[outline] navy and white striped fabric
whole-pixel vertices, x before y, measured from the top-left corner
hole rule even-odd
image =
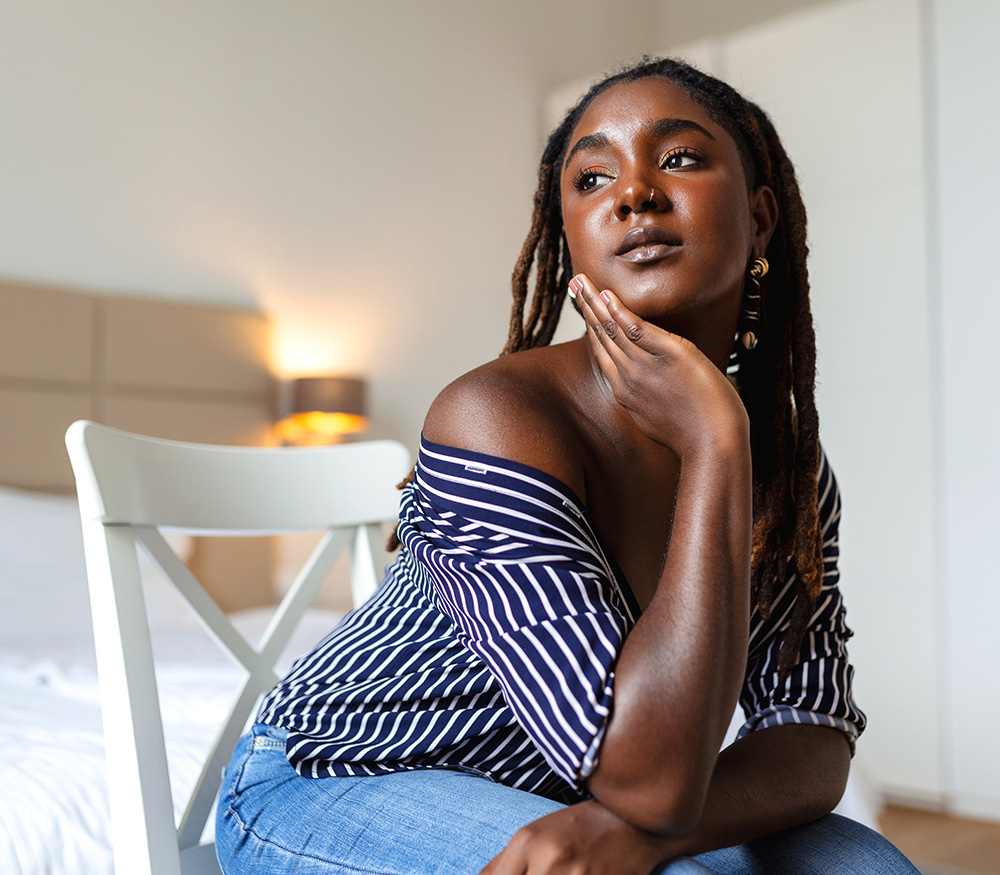
[[[258,720],[289,729],[287,753],[292,764],[304,776],[366,775],[443,766],[484,774],[504,784],[570,802],[587,794],[584,782],[595,766],[613,696],[615,663],[623,641],[637,618],[636,603],[578,499],[562,482],[526,465],[422,441],[415,480],[403,491],[399,532],[403,548],[374,597],[352,613],[287,675],[262,703]],[[792,579],[781,593],[766,624],[753,615],[747,679],[741,701],[749,718],[741,733],[782,723],[810,723],[842,729],[853,743],[865,722],[851,697],[852,671],[843,648],[848,631],[837,584],[837,526],[841,503],[826,459],[819,478],[826,562],[823,591],[803,647],[802,662],[782,685],[777,682],[777,655],[795,591]]]

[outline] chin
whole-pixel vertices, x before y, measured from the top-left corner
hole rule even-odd
[[[614,289],[622,301],[634,312],[648,320],[659,314],[666,315],[672,312],[687,311],[695,302],[697,295],[692,289],[680,287],[675,278],[649,277],[632,277],[629,281],[609,288]]]

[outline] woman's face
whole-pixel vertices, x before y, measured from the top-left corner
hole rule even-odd
[[[690,336],[692,328],[708,321],[734,331],[748,264],[754,254],[763,254],[771,229],[759,216],[758,193],[749,192],[739,153],[732,137],[677,85],[658,78],[650,78],[615,86],[593,99],[571,135],[561,176],[562,219],[575,271],[587,274],[599,289],[613,289],[636,314]]]

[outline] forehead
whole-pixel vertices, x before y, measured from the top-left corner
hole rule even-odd
[[[638,131],[650,122],[670,118],[685,119],[697,122],[711,132],[715,138],[736,149],[733,139],[724,128],[711,118],[707,111],[678,85],[658,77],[649,77],[632,82],[615,85],[595,97],[587,107],[574,129],[569,142],[569,149],[581,137],[600,131],[620,130],[624,133]]]

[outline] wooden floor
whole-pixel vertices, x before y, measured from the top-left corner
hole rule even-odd
[[[920,867],[921,863],[944,867],[940,870],[927,867],[928,872],[964,872],[1000,875],[1000,824],[954,817],[948,815],[897,806],[886,806],[880,818],[882,833]]]

